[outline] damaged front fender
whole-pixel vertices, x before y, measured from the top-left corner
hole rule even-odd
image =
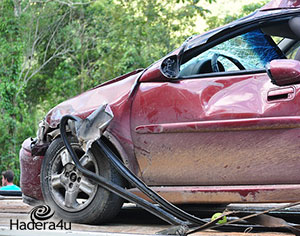
[[[114,116],[112,111],[109,105],[107,104],[103,104],[105,105],[102,105],[92,113],[85,119],[80,119],[79,117],[76,121],[72,121],[74,122],[74,126],[72,125],[68,125],[71,126],[72,131],[76,136],[82,147],[85,152],[87,152],[91,146],[93,142],[100,138],[109,124],[112,120]]]

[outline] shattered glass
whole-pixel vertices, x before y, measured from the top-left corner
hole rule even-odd
[[[244,34],[228,40],[206,51],[182,65],[180,69],[182,71],[186,67],[191,64],[200,63],[205,59],[211,59],[214,54],[219,54],[228,56],[238,60],[245,68],[246,70],[250,70],[263,69],[267,63],[275,59],[281,59],[285,58],[283,54],[269,36],[264,35],[261,30],[257,29]],[[238,71],[237,66],[227,59],[221,56],[217,58],[219,62],[221,62],[225,69],[225,71]]]

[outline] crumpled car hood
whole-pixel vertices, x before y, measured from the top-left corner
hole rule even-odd
[[[115,106],[118,106],[118,102],[124,101],[124,96],[128,96],[136,81],[140,74],[143,72],[139,69],[104,83],[94,88],[61,103],[49,111],[45,118],[46,121],[51,128],[56,128],[59,124],[62,117],[67,114],[79,116],[80,118],[85,119],[89,115],[101,105],[105,103],[109,104],[113,111]]]

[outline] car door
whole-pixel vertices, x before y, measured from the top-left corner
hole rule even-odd
[[[250,32],[237,36],[211,48],[181,65],[181,78],[175,81],[163,82],[141,82],[132,104],[131,127],[136,157],[141,171],[140,175],[148,185],[232,185],[277,184],[300,183],[300,177],[298,169],[300,162],[298,153],[300,146],[299,85],[279,87],[272,83],[264,68],[269,61],[284,57],[280,52],[269,36],[264,34],[259,28]],[[233,60],[237,60],[243,65],[244,69],[239,68],[238,63]],[[217,72],[213,66],[218,65]]]

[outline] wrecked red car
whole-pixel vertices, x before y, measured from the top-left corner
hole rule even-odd
[[[103,135],[103,139],[128,168],[154,190],[166,199],[175,204],[251,202],[290,202],[299,200],[300,190],[299,158],[300,98],[300,10],[300,1],[284,0],[274,0],[253,14],[201,35],[191,37],[179,48],[146,69],[140,69],[111,80],[54,107],[40,124],[37,138],[25,140],[20,151],[21,175],[21,185],[24,201],[31,204],[41,201],[54,205],[59,213],[72,221],[90,223],[107,220],[116,215],[122,205],[122,199],[103,189],[76,171],[69,171],[72,166],[72,162],[60,136],[59,124],[62,117],[67,114],[85,118],[103,103],[108,104],[114,116]],[[141,192],[133,187],[114,171],[110,165],[92,151],[85,155],[76,139],[71,137],[71,143],[80,159],[81,164],[91,171],[104,176],[111,181],[125,187],[134,194],[142,196]]]

